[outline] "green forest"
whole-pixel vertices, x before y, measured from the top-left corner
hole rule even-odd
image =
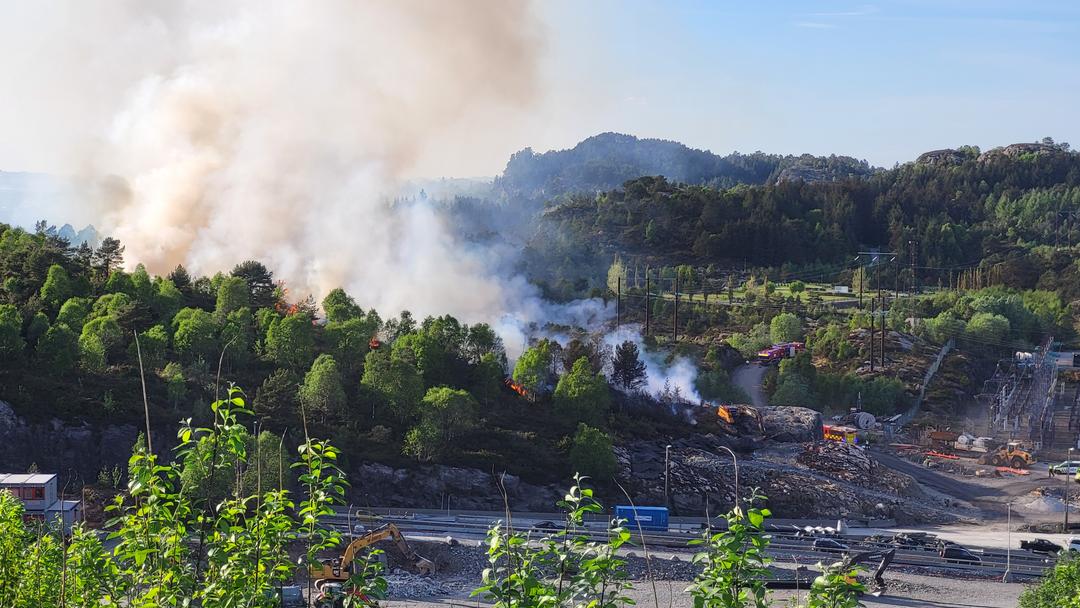
[[[787,362],[765,386],[776,404],[842,409],[862,395],[871,411],[890,414],[906,406],[908,397],[895,379],[854,377],[850,372],[870,354],[855,332],[870,325],[865,310],[837,310],[810,282],[909,293],[891,302],[885,321],[891,329],[915,332],[936,345],[956,337],[971,351],[988,355],[1036,346],[1046,335],[1073,340],[1080,275],[1074,254],[1080,238],[1072,217],[1080,202],[1080,155],[1046,142],[989,151],[963,147],[944,162],[923,161],[829,181],[794,180],[726,187],[684,184],[661,177],[639,177],[605,193],[556,195],[536,218],[522,261],[525,274],[553,299],[588,296],[610,299],[621,288],[624,321],[643,323],[644,282],[651,280],[649,309],[654,324],[672,319],[676,278],[683,301],[677,331],[688,343],[668,345],[665,328],[646,341],[663,358],[688,355],[700,366],[696,388],[706,400],[745,401],[747,396],[730,382],[731,352],[747,358],[775,341],[806,339],[814,364]],[[347,458],[402,464],[421,460],[485,468],[498,461],[527,476],[550,481],[571,474],[575,446],[606,433],[607,441],[662,432],[667,422],[643,419],[623,393],[640,382],[617,374],[637,368],[640,352],[611,352],[582,332],[569,345],[537,341],[511,368],[497,334],[487,324],[465,325],[448,315],[417,320],[406,311],[393,318],[362,306],[363,296],[334,289],[321,300],[293,296],[264,264],[250,260],[212,276],[194,277],[181,265],[166,276],[152,276],[140,266],[125,272],[123,244],[112,238],[75,247],[42,222],[32,231],[0,225],[0,389],[19,414],[30,420],[136,421],[141,414],[141,381],[146,378],[153,420],[169,428],[182,418],[208,419],[205,405],[231,383],[244,388],[265,431],[299,430],[303,419],[342,446]],[[865,247],[893,250],[894,258],[869,270],[855,256]],[[626,154],[640,154],[641,142],[633,139]],[[909,297],[916,280],[925,293]],[[508,389],[510,378],[525,391]]]
[[[1080,296],[1078,276],[1070,247],[1080,242],[1080,156],[1063,145],[1047,143],[1011,146],[982,153],[975,147],[962,148],[947,162],[916,161],[864,176],[832,181],[794,180],[721,188],[677,181],[666,176],[638,177],[610,190],[552,197],[526,250],[525,269],[554,296],[569,297],[597,286],[598,258],[605,268],[615,254],[631,265],[659,267],[681,265],[716,269],[712,278],[722,279],[733,270],[764,268],[774,281],[808,277],[848,284],[859,251],[869,248],[891,253],[899,261],[884,272],[890,287],[896,280],[894,268],[901,268],[900,285],[908,285],[915,279],[925,286],[982,287],[995,284],[1024,289],[1038,288],[1058,291],[1070,301]]]
[[[209,420],[211,412],[204,406],[233,384],[246,390],[261,431],[274,433],[289,432],[295,444],[302,428],[331,438],[343,448],[345,463],[365,460],[401,464],[433,461],[484,468],[494,464],[534,479],[555,480],[575,470],[609,471],[613,466],[610,437],[603,431],[618,412],[610,398],[611,388],[601,371],[607,359],[599,345],[583,336],[564,347],[544,339],[525,352],[511,371],[499,337],[487,324],[465,325],[448,315],[417,320],[407,311],[389,319],[362,307],[341,289],[332,290],[318,304],[311,297],[295,301],[262,263],[249,260],[213,277],[193,277],[180,265],[167,276],[152,276],[139,265],[130,274],[122,269],[124,245],[108,237],[96,248],[71,246],[42,223],[35,233],[4,225],[0,237],[0,264],[4,278],[0,314],[0,391],[22,417],[40,422],[53,417],[94,422],[139,421],[143,415],[142,380],[148,387],[150,416],[156,429],[172,429],[179,419]],[[616,368],[625,367],[624,386],[638,386],[643,373],[635,346],[614,359]],[[644,421],[620,425],[623,433],[653,433],[658,428]],[[526,397],[507,387],[509,372],[527,391]],[[599,454],[579,446],[598,442],[608,447]]]

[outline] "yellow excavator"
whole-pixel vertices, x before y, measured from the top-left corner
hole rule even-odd
[[[410,546],[397,526],[392,523],[388,523],[364,534],[347,545],[339,557],[320,560],[319,565],[309,566],[309,577],[315,581],[316,588],[321,588],[324,582],[344,582],[350,578],[355,557],[365,548],[389,538],[404,558],[409,568],[420,574],[433,575],[436,567],[432,561],[416,553]]]

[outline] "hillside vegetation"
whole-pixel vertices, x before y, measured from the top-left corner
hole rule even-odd
[[[826,181],[871,175],[874,170],[865,162],[842,156],[819,157],[765,154],[761,152],[749,154],[734,153],[724,156],[688,147],[678,142],[656,139],[640,139],[631,135],[604,133],[583,140],[572,149],[551,151],[537,154],[529,147],[512,155],[502,175],[495,180],[495,188],[509,197],[549,198],[564,194],[608,190],[641,176],[664,176],[675,182],[724,188],[740,184],[765,184],[784,178],[800,177]]]
[[[654,333],[644,341],[656,359],[687,355],[699,368],[695,387],[705,400],[746,401],[727,374],[737,362],[774,342],[805,338],[811,358],[788,362],[766,384],[774,403],[840,410],[861,400],[876,413],[891,413],[906,407],[911,397],[887,374],[866,376],[868,314],[866,308],[840,308],[823,297],[822,286],[834,283],[895,292],[885,321],[889,329],[939,344],[956,337],[965,350],[988,356],[1033,346],[1049,335],[1072,340],[1080,278],[1075,254],[1080,243],[1080,155],[1046,142],[980,153],[970,148],[936,155],[886,171],[848,171],[834,182],[778,179],[788,160],[752,169],[760,185],[687,185],[664,177],[636,177],[607,192],[556,196],[538,219],[521,263],[528,277],[554,298],[623,294],[623,321],[644,322],[644,283],[651,279],[649,307]],[[640,393],[640,353],[579,333],[570,342],[535,341],[512,368],[491,326],[463,324],[449,315],[416,320],[407,312],[388,318],[362,305],[364,295],[333,290],[320,301],[292,296],[263,264],[250,260],[210,277],[193,277],[181,265],[166,277],[123,268],[123,245],[112,238],[73,247],[61,232],[42,223],[33,232],[0,224],[0,396],[28,420],[134,421],[141,414],[140,353],[155,424],[168,427],[181,418],[210,419],[205,405],[226,389],[219,376],[246,388],[263,429],[296,432],[305,416],[312,430],[341,444],[346,459],[389,463],[432,462],[489,469],[494,465],[533,479],[552,481],[588,467],[610,470],[610,448],[592,452],[584,446],[690,432]],[[560,174],[584,174],[593,154],[634,172],[645,165],[701,181],[727,165],[673,143],[600,135],[576,148],[575,156],[543,156]],[[864,246],[892,250],[896,257],[871,267],[853,258]],[[701,160],[694,172],[662,164],[680,155]],[[513,159],[501,184],[521,183],[522,158]],[[675,328],[673,285],[678,280],[682,305]],[[908,293],[915,283],[935,289],[917,296]],[[674,401],[687,397],[669,389],[660,398]],[[683,342],[670,349],[672,329]],[[511,375],[518,393],[504,384]]]
[[[204,405],[224,393],[230,381],[246,388],[261,429],[276,433],[287,431],[295,443],[302,430],[334,438],[349,462],[372,461],[402,465],[436,462],[487,469],[493,466],[534,479],[554,481],[576,470],[613,467],[609,428],[648,435],[674,428],[670,415],[658,410],[655,421],[629,423],[603,369],[629,390],[641,386],[642,367],[633,343],[614,358],[602,344],[583,335],[563,346],[543,339],[518,360],[512,376],[527,389],[516,392],[505,385],[510,370],[501,341],[488,324],[467,325],[448,315],[417,320],[407,311],[391,319],[363,307],[341,289],[332,290],[317,305],[313,298],[294,300],[263,264],[251,260],[211,277],[192,277],[182,265],[167,276],[152,276],[140,265],[129,273],[122,269],[124,247],[108,237],[95,249],[86,244],[73,248],[52,228],[40,224],[36,233],[0,224],[0,396],[31,422],[57,418],[95,423],[137,421],[142,417],[140,365],[144,368],[154,428],[171,430],[179,419],[209,420],[213,415]],[[584,442],[594,446],[601,437],[608,447],[600,452],[579,449]]]
[[[1069,246],[1080,242],[1080,154],[1067,151],[1067,145],[1027,144],[980,153],[974,148],[961,149],[947,161],[910,163],[863,177],[828,182],[797,180],[726,188],[682,182],[669,176],[640,176],[612,189],[552,199],[526,249],[526,268],[556,295],[597,285],[596,258],[609,262],[616,254],[629,264],[713,266],[722,271],[755,267],[775,270],[774,279],[798,278],[813,269],[815,278],[847,282],[858,251],[871,248],[894,253],[898,262],[884,271],[890,286],[894,281],[894,269],[914,265],[923,285],[978,287],[992,284],[1058,290],[1070,301],[1080,296],[1077,270]],[[907,269],[900,285],[908,285],[914,277]]]

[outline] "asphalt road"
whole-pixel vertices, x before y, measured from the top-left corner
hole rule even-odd
[[[1004,492],[999,489],[966,482],[922,466],[888,452],[874,449],[872,452],[875,459],[890,468],[912,476],[917,481],[923,485],[945,494],[973,504],[983,502],[1004,496]]]
[[[948,562],[939,556],[936,550],[917,547],[897,547],[894,564],[925,567],[967,575],[973,574],[999,576],[1006,570],[1006,562],[1011,563],[1011,571],[1017,575],[1037,576],[1049,565],[1045,557],[1016,549],[1009,554],[999,549],[967,546],[981,559],[981,564],[964,564]],[[451,537],[467,542],[482,542],[489,527],[505,517],[502,513],[481,514],[477,513],[468,515],[419,515],[391,518],[408,537],[420,540],[440,540]],[[780,562],[805,564],[839,559],[834,553],[813,547],[814,539],[797,535],[792,531],[776,530],[771,533],[772,543],[768,552]],[[699,529],[681,523],[679,528],[663,532],[646,532],[638,541],[651,547],[654,552],[688,550],[688,541],[697,537]],[[871,542],[858,535],[842,535],[834,537],[848,547],[851,552],[878,551],[891,547]],[[550,527],[555,519],[543,521],[515,516],[514,527],[522,531],[540,531],[534,526],[541,525]],[[594,522],[599,525],[589,527],[587,534],[600,541],[606,534],[603,522]],[[345,527],[351,520],[338,516],[327,522]],[[378,521],[368,521],[369,526],[379,525]]]
[[[763,407],[768,405],[768,401],[762,387],[762,380],[764,375],[767,370],[767,366],[761,365],[754,363],[747,363],[735,369],[731,376],[732,382],[746,393],[751,399],[751,404],[755,407]]]
[[[1060,516],[1055,513],[1034,513],[1017,510],[1017,504],[1030,500],[1030,493],[1038,488],[1063,484],[1067,479],[1060,477],[1050,478],[1047,473],[1047,463],[1038,463],[1029,468],[1030,475],[998,478],[989,477],[985,478],[963,477],[930,469],[885,450],[872,449],[873,456],[883,464],[893,469],[910,475],[926,488],[967,503],[981,512],[984,520],[1006,520],[1008,502],[1014,502],[1013,519],[1032,522],[1044,520],[1054,521]]]

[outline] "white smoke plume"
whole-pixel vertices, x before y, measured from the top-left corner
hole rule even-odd
[[[402,182],[428,153],[430,141],[480,117],[500,116],[526,106],[539,92],[537,57],[543,36],[527,1],[469,0],[465,2],[321,0],[317,2],[239,0],[222,2],[119,0],[114,2],[48,1],[0,5],[0,63],[3,146],[24,146],[29,160],[61,167],[98,186],[61,221],[92,223],[125,243],[128,264],[143,263],[153,272],[165,273],[181,262],[197,273],[225,271],[246,258],[262,260],[299,295],[343,286],[363,304],[390,315],[406,308],[418,314],[451,313],[466,321],[493,320],[506,313],[524,316],[548,314],[524,279],[500,279],[490,252],[462,247],[428,204],[390,203]],[[461,141],[456,153],[469,154],[469,141]]]
[[[675,357],[670,364],[665,363],[657,354],[646,349],[639,324],[622,326],[604,336],[604,344],[614,351],[616,347],[626,341],[631,341],[637,345],[642,360],[646,366],[646,382],[642,390],[653,396],[658,396],[666,390],[678,390],[684,399],[691,403],[698,403],[702,400],[695,386],[698,370],[691,360],[685,357]]]

